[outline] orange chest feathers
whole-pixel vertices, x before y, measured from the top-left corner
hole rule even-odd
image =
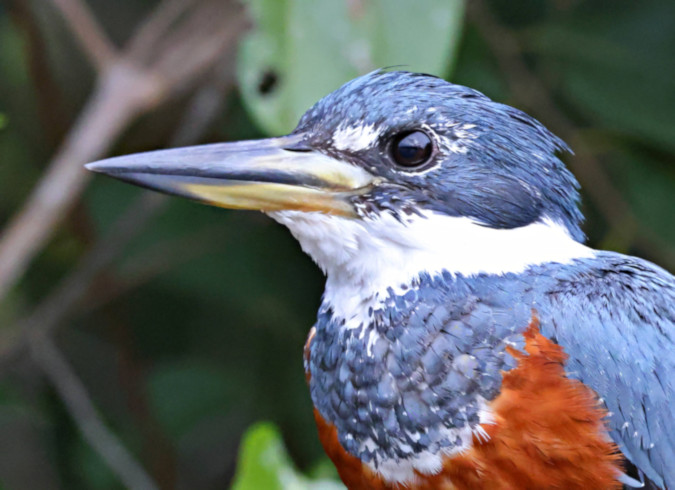
[[[621,470],[621,456],[616,447],[606,436],[604,421],[606,413],[591,390],[578,381],[567,378],[563,366],[566,356],[561,348],[540,334],[537,321],[533,320],[525,334],[525,353],[509,348],[509,352],[519,362],[516,368],[504,373],[500,393],[490,404],[495,423],[482,426],[489,439],[474,437],[472,448],[445,459],[441,471],[434,475],[417,474],[416,479],[404,485],[388,483],[359,460],[345,451],[339,444],[336,429],[325,421],[315,409],[315,416],[321,442],[328,455],[336,466],[343,481],[350,490],[379,490],[404,488],[412,490],[517,489],[620,489],[621,485],[616,478]]]

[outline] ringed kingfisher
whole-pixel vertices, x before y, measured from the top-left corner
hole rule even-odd
[[[321,442],[349,489],[558,489],[675,488],[675,276],[645,260],[585,246],[577,182],[558,156],[569,148],[539,122],[516,108],[493,101],[475,90],[428,75],[399,71],[378,71],[354,79],[313,105],[290,135],[268,139],[180,148],[116,157],[89,164],[88,168],[138,185],[222,207],[260,210],[287,227],[328,278],[318,315],[305,346],[304,363]]]

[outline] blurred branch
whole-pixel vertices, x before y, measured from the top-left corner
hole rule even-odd
[[[11,220],[0,236],[0,301],[22,275],[32,259],[45,244],[55,228],[83,190],[89,177],[81,166],[102,156],[135,118],[174,96],[222,60],[222,53],[232,46],[245,26],[242,8],[237,3],[218,0],[204,0],[195,2],[190,15],[181,22],[161,22],[151,17],[145,24],[156,29],[164,25],[169,42],[161,44],[148,58],[147,63],[137,59],[128,50],[112,57],[108,43],[87,9],[80,0],[53,0],[84,47],[93,42],[91,57],[95,56],[99,79],[95,90],[81,115],[23,207]],[[137,35],[150,36],[141,28]],[[131,39],[130,46],[138,45],[137,40]],[[156,14],[166,15],[161,7]],[[85,27],[78,27],[81,20]],[[165,0],[173,4],[177,0]],[[105,62],[105,70],[99,64]]]
[[[166,34],[173,23],[193,4],[195,0],[166,0],[158,4],[148,21],[141,25],[132,38],[128,50],[130,56],[140,60],[148,61],[153,53],[158,47],[157,45],[161,38]]]
[[[144,229],[147,223],[166,203],[166,196],[145,191],[117,220],[106,234],[87,252],[78,265],[18,327],[19,339],[2,353],[0,368],[10,365],[24,354],[30,352],[56,389],[86,439],[129,488],[158,488],[125,450],[113,433],[109,432],[97,416],[86,389],[51,340],[51,334],[77,311],[88,311],[81,305],[89,296],[97,279],[103,276],[128,243]],[[233,83],[232,62],[232,50],[225,49],[223,60],[229,60],[224,67],[216,66],[208,83],[195,94],[172,138],[171,146],[193,143],[201,137],[218,114]],[[165,260],[145,263],[143,278],[148,279],[152,273],[159,273],[177,262],[184,261],[203,251],[206,247],[194,247],[195,236],[191,235],[189,240],[184,239],[178,242],[178,246],[164,247],[170,263]],[[126,282],[126,288],[112,287],[107,289],[120,292],[134,284]],[[206,233],[200,232],[197,236],[205,238],[214,232],[211,227]],[[196,243],[207,244],[208,240],[199,239]],[[207,111],[204,105],[206,101],[210,104]]]
[[[183,16],[182,22],[169,31],[164,42],[160,44],[160,49],[166,55],[156,61],[156,69],[163,73],[170,85],[176,89],[180,89],[196,73],[202,73],[211,66],[225,48],[233,44],[232,29],[223,31],[221,16],[225,14],[222,0],[203,0],[199,9],[192,9],[191,14]]]
[[[181,121],[171,139],[171,146],[181,146],[193,143],[199,139],[206,131],[208,127],[224,110],[226,103],[226,98],[231,92],[235,85],[234,63],[227,63],[215,67],[209,80],[193,96],[185,112]],[[233,45],[223,53],[228,60],[234,60],[236,53]]]
[[[110,229],[85,256],[74,270],[19,326],[20,338],[2,354],[2,369],[12,365],[29,352],[55,388],[86,439],[129,489],[153,489],[157,487],[137,464],[115,437],[97,417],[85,387],[52,344],[52,333],[69,319],[88,296],[95,280],[100,277],[129,241],[140,232],[166,201],[166,196],[144,191],[136,202],[132,203]]]
[[[38,364],[58,393],[82,434],[89,444],[93,447],[120,479],[127,488],[134,490],[158,490],[157,486],[145,471],[135,460],[116,436],[108,429],[100,418],[83,384],[52,340],[47,335],[41,334],[33,337],[31,352],[33,360]]]
[[[103,29],[94,17],[86,4],[79,0],[50,0],[60,12],[79,43],[82,50],[89,58],[91,63],[101,72],[110,65],[117,54],[117,50],[105,34]]]
[[[20,340],[8,348],[2,353],[3,365],[11,364],[16,358],[26,352],[32,339],[40,335],[47,335],[67,320],[87,293],[94,280],[106,266],[110,264],[120,251],[144,226],[160,207],[164,201],[164,196],[150,192],[142,194],[138,201],[130,205],[125,212],[110,229],[84,257],[74,269],[34,310],[29,316],[19,323]]]
[[[28,333],[36,329],[40,329],[50,332],[65,321],[82,299],[86,297],[94,281],[103,274],[130,241],[142,231],[150,219],[160,210],[167,200],[166,196],[152,192],[144,192],[125,211],[86,254],[72,271],[33,311],[27,318],[20,322],[16,330],[23,334],[23,338],[0,353],[0,370],[25,349]],[[231,62],[215,70],[209,82],[194,95],[171,139],[170,146],[178,146],[194,143],[203,135],[222,109],[226,97],[234,83]],[[209,108],[204,107],[205,102],[209,102]],[[234,53],[227,52],[228,57]]]
[[[209,226],[195,233],[159,244],[138,257],[122,269],[121,274],[112,285],[107,285],[104,292],[88,298],[86,306],[79,312],[83,314],[98,308],[131,290],[135,289],[178,264],[186,262],[211,250],[213,243],[212,239],[221,226]],[[210,81],[194,95],[172,137],[170,146],[181,146],[193,143],[201,137],[223,109],[225,99],[234,84],[234,75],[231,64],[225,67],[216,69]],[[136,207],[140,212],[144,206],[142,201],[131,207],[131,214]],[[161,204],[166,200],[166,196],[154,194],[162,199]],[[102,252],[91,249],[90,254],[99,254]],[[106,270],[102,267],[98,275],[100,275]],[[136,227],[135,232],[140,231],[140,227]],[[122,251],[119,246],[117,252]]]
[[[55,147],[62,138],[67,127],[68,120],[64,111],[63,97],[50,66],[48,55],[48,45],[41,29],[36,15],[29,2],[16,0],[10,4],[9,12],[14,22],[21,27],[24,43],[29,72],[35,89],[34,93],[37,101],[37,108],[43,131],[47,137],[50,147]]]
[[[43,246],[59,222],[83,189],[89,177],[82,167],[84,163],[95,159],[107,151],[117,137],[133,118],[156,100],[158,87],[154,80],[131,66],[118,63],[109,69],[100,81],[93,95],[46,171],[20,211],[11,220],[0,236],[0,300],[23,273],[30,261]]]

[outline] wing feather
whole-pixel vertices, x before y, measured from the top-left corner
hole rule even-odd
[[[675,488],[675,362],[675,276],[646,261],[609,252],[599,252],[592,268],[584,268],[559,279],[558,286],[549,295],[553,304],[549,320],[554,330],[552,334],[570,357],[567,365],[568,373],[592,388],[601,396],[610,413],[609,419],[610,435],[628,459],[658,486]]]

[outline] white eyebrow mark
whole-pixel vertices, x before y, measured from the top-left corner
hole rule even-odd
[[[375,145],[381,133],[372,123],[371,125],[347,126],[340,126],[335,132],[333,136],[333,146],[339,150],[346,150],[357,151],[366,149]]]

